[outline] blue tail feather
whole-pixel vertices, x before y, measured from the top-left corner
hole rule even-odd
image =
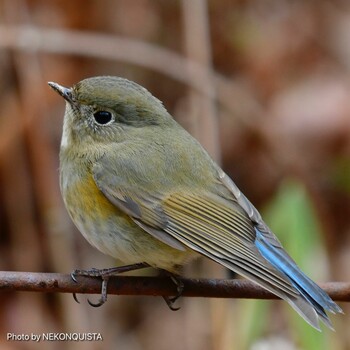
[[[328,327],[332,328],[330,321],[325,311],[327,310],[333,313],[342,312],[342,309],[315,283],[301,271],[289,255],[283,250],[278,241],[272,243],[269,239],[265,238],[264,234],[256,228],[256,239],[255,244],[262,256],[275,268],[287,277],[303,299],[309,303],[320,318]],[[319,329],[318,325],[311,321],[307,314],[310,314],[301,309],[300,301],[294,300],[291,297],[288,301],[304,318],[316,328]]]

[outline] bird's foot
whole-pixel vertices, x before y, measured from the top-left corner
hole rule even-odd
[[[74,282],[78,283],[76,276],[96,277],[100,277],[102,280],[101,295],[97,303],[93,303],[88,299],[89,306],[97,307],[102,306],[107,300],[107,289],[109,278],[113,276],[117,275],[121,273],[132,271],[148,267],[150,266],[146,263],[138,263],[134,264],[104,269],[99,269],[93,268],[89,270],[75,270],[71,273],[71,277]],[[79,303],[79,301],[77,298],[76,293],[73,293],[73,297],[76,302]]]
[[[174,307],[175,302],[180,298],[183,292],[184,288],[184,283],[180,280],[178,276],[173,274],[170,274],[170,277],[174,284],[175,284],[177,291],[176,295],[171,297],[167,296],[163,296],[163,298],[165,301],[170,310],[175,311],[179,310],[181,308],[179,307]]]

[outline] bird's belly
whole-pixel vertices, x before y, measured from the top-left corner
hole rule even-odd
[[[180,251],[169,246],[155,238],[139,227],[131,218],[116,207],[103,195],[97,187],[91,175],[87,181],[72,181],[66,186],[61,188],[64,200],[68,211],[73,221],[88,242],[102,252],[111,256],[119,260],[124,264],[129,264],[145,262],[152,266],[174,272],[197,254],[190,250]]]

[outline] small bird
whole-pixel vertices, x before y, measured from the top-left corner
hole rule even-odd
[[[266,224],[257,210],[222,169],[215,163],[201,145],[171,117],[160,101],[140,85],[121,77],[102,76],[84,79],[69,89],[49,81],[50,86],[66,100],[66,107],[60,153],[60,187],[66,208],[76,226],[91,245],[128,265],[105,270],[75,270],[73,275],[101,276],[103,280],[101,299],[97,306],[106,302],[108,277],[115,273],[149,266],[177,274],[183,265],[202,255],[251,280],[288,302],[309,324],[319,330],[319,319],[332,328],[326,312],[341,313],[341,308],[315,283],[301,271]]]

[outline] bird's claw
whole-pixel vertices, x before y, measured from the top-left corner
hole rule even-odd
[[[107,300],[107,289],[109,278],[111,276],[103,276],[101,291],[101,295],[100,298],[97,303],[94,303],[89,300],[89,299],[87,300],[89,305],[93,307],[99,307],[103,305]]]
[[[165,301],[167,305],[171,311],[177,311],[182,307],[178,306],[180,307],[175,307],[173,306],[176,301],[178,298],[173,297],[163,296],[163,298]]]
[[[123,266],[104,269],[99,269],[93,268],[89,270],[81,270],[77,269],[73,271],[70,275],[72,279],[75,283],[78,283],[77,278],[75,277],[79,276],[94,277],[94,278],[98,277],[102,278],[101,295],[99,301],[96,303],[91,302],[88,298],[88,303],[93,307],[99,307],[103,305],[107,300],[107,289],[109,278],[114,275],[117,275],[121,273],[135,270],[147,267],[149,267],[149,265],[145,263],[139,263],[130,265]],[[76,302],[80,303],[75,293],[73,293],[73,297]]]
[[[76,293],[73,293],[73,299],[74,299],[76,303],[80,304],[80,302],[77,297]]]
[[[184,283],[174,275],[173,274],[169,276],[176,286],[177,292],[177,293],[175,296],[171,297],[167,296],[163,296],[163,298],[171,311],[177,311],[182,307],[174,307],[174,303],[180,298],[183,292],[184,288]]]
[[[77,279],[76,278],[76,272],[79,270],[76,270],[72,271],[70,275],[72,280],[76,283],[78,283]]]

